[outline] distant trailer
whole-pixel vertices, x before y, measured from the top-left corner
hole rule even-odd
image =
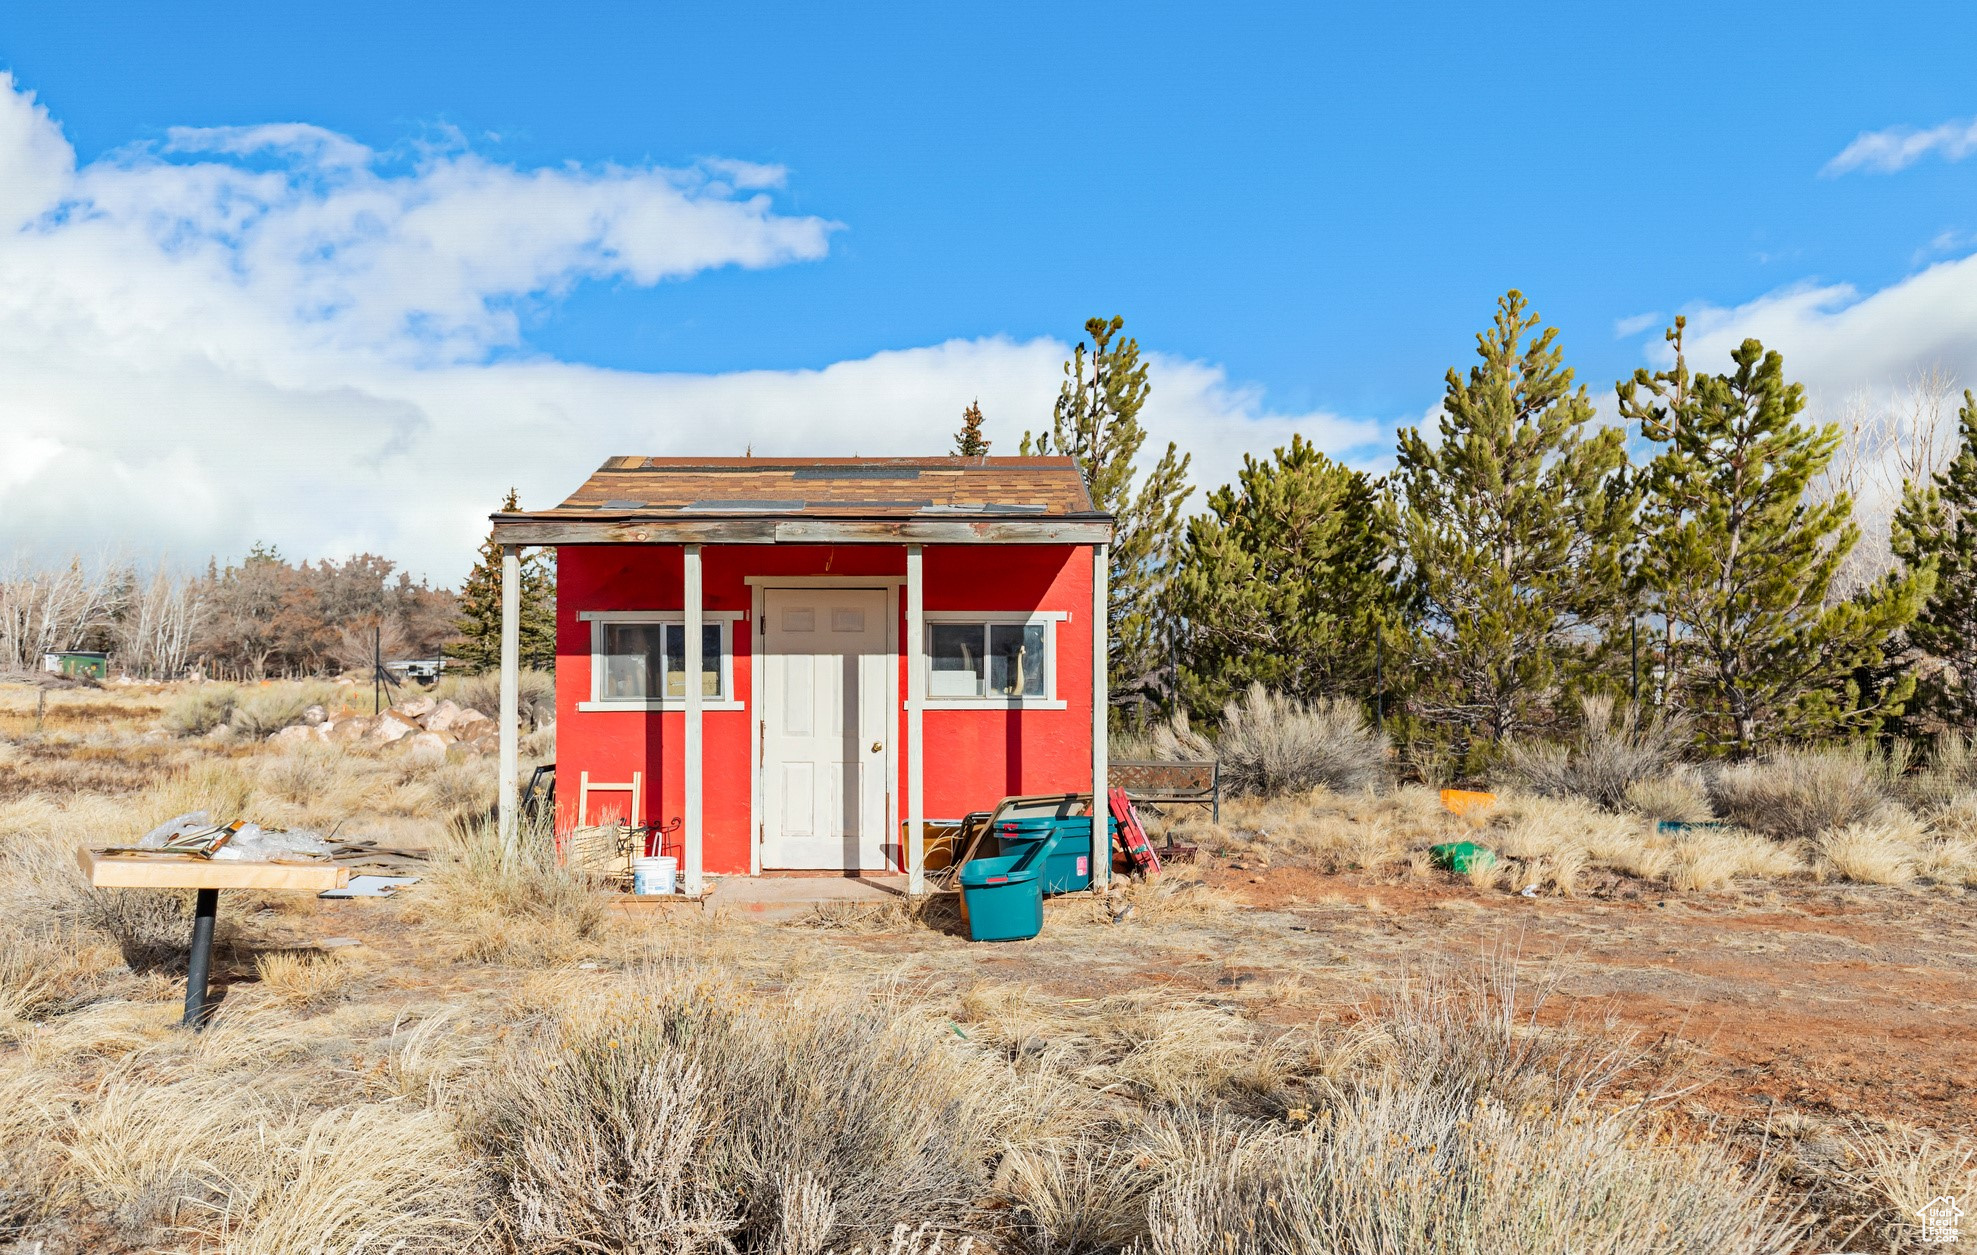
[[[42,668],[45,672],[69,676],[85,676],[99,680],[107,678],[108,662],[106,653],[93,651],[61,651],[44,654],[42,660]]]
[[[395,660],[386,664],[387,670],[402,680],[428,685],[436,683],[444,668],[444,659]]]

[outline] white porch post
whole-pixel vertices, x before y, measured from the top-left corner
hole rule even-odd
[[[1093,546],[1092,567],[1092,721],[1091,758],[1093,802],[1092,808],[1092,883],[1094,890],[1103,890],[1110,880],[1111,854],[1108,826],[1108,731],[1109,697],[1108,687],[1109,653],[1108,615],[1109,603],[1109,545],[1101,543]]]
[[[924,664],[923,549],[918,545],[907,546],[906,593],[906,640],[904,649],[907,673],[907,746],[909,766],[907,785],[907,860],[910,895],[925,892],[924,859],[924,791],[923,714],[926,679]]]
[[[518,820],[519,756],[518,672],[519,668],[520,546],[503,544],[501,562],[501,618],[500,627],[498,741],[498,837],[505,860],[513,857],[519,846]]]
[[[685,893],[697,896],[703,888],[702,821],[703,778],[702,761],[703,709],[703,589],[701,545],[684,545],[684,758],[683,877]]]

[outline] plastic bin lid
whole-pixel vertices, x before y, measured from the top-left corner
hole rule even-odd
[[[1032,863],[1032,851],[1024,854],[971,860],[961,868],[960,882],[964,887],[977,888],[1032,881],[1038,876],[1038,868]]]

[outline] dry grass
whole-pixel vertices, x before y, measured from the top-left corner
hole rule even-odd
[[[1760,762],[1726,766],[1715,773],[1708,783],[1714,808],[1724,819],[1748,830],[1786,839],[1809,840],[1828,830],[1876,818],[1890,803],[1887,787],[1891,775],[1890,764],[1865,747],[1848,749],[1783,751]]]
[[[1173,759],[1220,758],[1223,785],[1231,794],[1273,797],[1303,794],[1320,787],[1344,793],[1381,787],[1386,783],[1388,739],[1371,729],[1358,702],[1327,698],[1308,705],[1253,684],[1242,698],[1225,706],[1221,727],[1212,741],[1191,729],[1184,714],[1154,734],[1152,749],[1157,757]]]
[[[1643,784],[1665,778],[1675,766],[1687,728],[1655,717],[1643,722],[1634,706],[1623,707],[1616,716],[1614,699],[1603,694],[1583,698],[1581,727],[1569,743],[1512,744],[1506,751],[1507,776],[1528,791],[1546,797],[1580,797],[1608,810],[1619,811],[1628,804],[1630,791]]]
[[[273,951],[255,956],[255,965],[263,993],[275,1004],[297,1011],[317,1010],[343,999],[348,993],[356,975],[349,962],[336,953]]]
[[[1186,864],[1104,900],[1053,900],[1043,940],[989,954],[956,940],[940,900],[784,927],[690,917],[621,928],[605,915],[590,883],[541,853],[503,861],[483,820],[492,793],[486,765],[351,748],[159,737],[164,691],[114,701],[77,692],[58,732],[25,731],[17,699],[0,692],[0,763],[70,764],[75,787],[0,794],[0,1239],[53,1255],[153,1252],[688,1251],[915,1255],[1139,1253],[1279,1249],[1788,1250],[1792,1208],[1769,1199],[1767,1166],[1734,1162],[1655,1113],[1671,1082],[1605,1025],[1568,1023],[1501,960],[1468,977],[1437,971],[1364,986],[1364,1003],[1309,1020],[1323,960]],[[1191,814],[1165,817],[1169,828],[1252,869],[1297,866],[1397,880],[1430,875],[1428,845],[1465,836],[1500,850],[1492,891],[1584,892],[1602,871],[1704,887],[1751,875],[1838,875],[1841,833],[1799,843],[1727,828],[1660,834],[1633,795],[1619,813],[1580,799],[1506,795],[1488,817],[1464,822],[1417,788],[1233,800],[1219,829]],[[199,1036],[175,1029],[181,985],[164,969],[182,950],[186,918],[177,896],[90,892],[74,870],[72,846],[197,808],[231,809],[263,823],[378,835],[437,852],[428,878],[393,900],[337,904],[267,894],[228,900],[219,1015]],[[1926,1154],[1905,1141],[1857,1148],[1848,1188],[1886,1208],[1969,1165],[1968,1152],[1939,1137]],[[1898,833],[1917,875],[1948,885],[1977,872],[1977,812],[1943,804]],[[91,774],[121,752],[155,765],[114,797]],[[311,944],[347,930],[368,945],[323,956]],[[1147,962],[1171,964],[1172,984],[1146,984]]]
[[[960,1225],[988,1185],[988,1162],[998,1142],[999,1070],[964,1055],[927,1029],[852,990],[824,988],[767,1001],[691,970],[668,967],[627,974],[611,993],[574,1000],[506,1052],[469,1122],[474,1142],[502,1185],[504,1229],[530,1251],[720,1250],[729,1239],[751,1250],[821,1251],[834,1242],[882,1239],[903,1222]]]

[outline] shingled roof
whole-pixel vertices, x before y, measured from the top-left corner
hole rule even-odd
[[[1100,540],[1109,538],[1112,519],[1096,508],[1075,463],[1070,457],[818,458],[674,458],[618,457],[608,460],[560,505],[551,510],[496,514],[496,536],[517,543],[596,543],[637,541],[926,540]]]

